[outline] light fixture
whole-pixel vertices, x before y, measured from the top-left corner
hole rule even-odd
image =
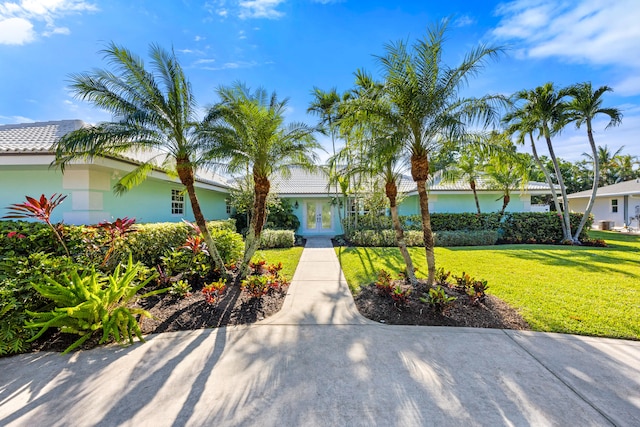
[[[297,200],[294,205],[294,208],[297,209],[299,208],[299,204]]]

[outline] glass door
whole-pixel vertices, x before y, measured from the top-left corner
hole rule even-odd
[[[332,222],[332,205],[328,202],[321,202],[306,202],[306,210],[305,221],[306,219],[305,229],[309,231],[323,232],[327,232],[331,231],[333,227]]]

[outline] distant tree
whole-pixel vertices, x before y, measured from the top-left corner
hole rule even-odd
[[[516,148],[510,140],[507,134],[494,134],[492,138],[494,145],[502,149],[496,150],[489,156],[485,169],[491,187],[501,191],[503,203],[499,214],[503,216],[510,201],[512,191],[524,186],[528,179],[528,167],[530,163],[529,158],[526,154],[516,153]]]
[[[640,166],[640,162],[637,156],[633,156],[628,154],[619,154],[614,159],[614,173],[616,182],[621,182],[630,180],[640,176],[640,170],[636,166]]]
[[[451,167],[444,169],[444,181],[455,182],[459,180],[463,180],[468,183],[473,193],[476,207],[478,214],[481,214],[481,210],[477,192],[477,182],[485,168],[484,159],[481,153],[476,150],[468,150],[460,155],[457,160],[453,162]]]

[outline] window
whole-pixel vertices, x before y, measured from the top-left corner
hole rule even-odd
[[[184,195],[182,191],[173,189],[171,191],[171,213],[174,215],[184,215],[184,207],[185,206]]]
[[[612,199],[611,202],[611,212],[613,213],[617,213],[618,211],[618,199]]]
[[[231,215],[232,213],[232,207],[229,199],[227,199],[225,200],[226,206],[226,213],[227,215]]]

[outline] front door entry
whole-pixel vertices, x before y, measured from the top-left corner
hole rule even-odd
[[[306,231],[327,232],[332,231],[332,213],[331,204],[328,202],[312,202],[306,202]]]

